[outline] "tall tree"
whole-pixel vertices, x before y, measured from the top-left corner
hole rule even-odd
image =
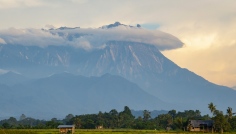
[[[119,113],[119,124],[121,128],[131,128],[132,127],[132,123],[133,123],[135,117],[132,115],[131,111],[128,106],[125,106],[124,109],[125,110]]]
[[[171,127],[173,124],[172,116],[169,114],[160,114],[162,115],[158,115],[158,117],[156,117],[157,122],[157,126],[160,128],[165,129],[168,127]]]
[[[212,114],[214,114],[215,110],[216,110],[216,106],[211,102],[212,103],[208,104],[208,107]]]
[[[151,117],[151,112],[147,111],[149,110],[144,110],[143,113],[143,119],[144,121],[148,121]]]
[[[173,123],[176,115],[176,110],[172,109],[174,110],[170,110],[168,113],[170,116],[171,114],[172,120]]]
[[[70,122],[71,120],[74,116],[73,114],[68,114],[63,120],[64,123],[70,125],[72,123]]]
[[[67,120],[69,120],[73,118],[75,116],[73,114],[69,114],[64,118]]]
[[[228,118],[231,119],[232,119],[233,115],[232,108],[230,107],[228,107],[227,112]]]
[[[215,129],[219,131],[221,133],[222,133],[227,130],[229,130],[230,126],[230,125],[227,120],[224,116],[222,112],[218,112],[217,115],[215,115],[214,119],[213,117],[214,121]]]
[[[232,129],[235,133],[236,131],[236,116],[233,117],[233,118],[229,120],[230,125],[231,127],[231,131]]]
[[[195,110],[195,116],[197,117],[201,117],[201,113],[200,110]]]
[[[181,117],[176,117],[176,119],[174,121],[175,125],[178,129],[182,129],[183,127],[183,118]]]
[[[103,114],[100,110],[99,113],[97,115],[97,120],[96,125],[99,126],[103,126],[104,125],[104,121]]]
[[[112,109],[109,113],[111,120],[111,128],[117,128],[118,126],[118,116],[119,114],[116,109]]]
[[[72,118],[73,125],[74,123],[76,128],[81,128],[82,124],[81,119],[80,120],[79,116],[75,116],[74,118]]]
[[[12,125],[14,128],[17,124],[17,122],[16,118],[12,117],[11,116],[8,120],[8,123]]]
[[[26,117],[23,113],[20,117],[20,121],[26,119]]]

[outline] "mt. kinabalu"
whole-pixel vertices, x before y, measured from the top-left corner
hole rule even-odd
[[[128,29],[142,29],[139,24],[137,27],[129,26],[116,22],[116,23],[100,27],[98,31],[90,30],[77,31],[81,28],[68,28],[64,27],[58,29],[42,30],[58,38],[62,38],[68,40],[68,45],[49,45],[42,47],[31,45],[21,45],[8,43],[3,45],[0,44],[0,69],[7,70],[11,70],[30,77],[39,77],[51,75],[56,73],[67,72],[87,76],[94,76],[99,77],[107,73],[120,76],[140,86],[144,91],[169,104],[180,106],[177,110],[198,109],[204,113],[208,112],[207,105],[211,102],[217,105],[217,109],[224,110],[229,106],[236,110],[236,106],[234,103],[236,100],[236,91],[226,87],[214,84],[186,69],[181,68],[177,65],[165,57],[158,49],[168,49],[172,47],[170,44],[174,42],[179,43],[178,39],[168,34],[160,32],[156,35],[149,35],[157,38],[152,41],[147,35],[147,41],[139,40],[145,38],[138,35],[139,39],[135,39],[131,34],[140,31],[131,32],[125,37],[123,37],[120,30],[118,35],[114,29],[119,29],[119,27],[126,27]],[[109,29],[113,29],[112,33],[107,33]],[[156,41],[158,41],[157,45],[151,44]],[[155,109],[162,110],[158,108],[158,103]],[[125,31],[124,36],[126,36]]]

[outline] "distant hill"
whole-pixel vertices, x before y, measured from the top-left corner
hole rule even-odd
[[[146,109],[153,110],[158,109],[160,110],[165,109],[169,109],[174,106],[166,103],[160,100],[156,97],[149,94],[145,92],[135,84],[119,76],[117,76],[106,74],[100,77],[90,77],[78,76],[67,73],[59,73],[61,74],[56,74],[49,77],[34,80],[24,84],[20,84],[12,86],[8,86],[0,85],[1,87],[0,92],[1,96],[0,100],[3,113],[8,113],[4,116],[19,116],[19,113],[23,113],[29,116],[40,118],[64,117],[66,115],[70,113],[77,114],[81,114],[96,113],[100,111],[109,111],[112,109],[122,110],[124,106],[128,106],[133,109],[137,110]]]
[[[0,84],[13,85],[25,82],[29,80],[30,79],[20,74],[15,73],[11,71],[8,72],[4,74],[1,74],[0,77]]]

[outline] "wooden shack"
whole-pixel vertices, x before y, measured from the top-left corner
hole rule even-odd
[[[71,133],[72,134],[75,132],[75,126],[73,125],[59,125],[58,128],[60,133],[63,134]]]
[[[99,125],[95,127],[97,128],[95,129],[103,129],[103,125]]]
[[[201,132],[199,131],[206,132],[212,132],[213,130],[213,122],[214,124],[213,120],[189,120],[188,126],[188,130],[190,131],[194,131],[197,132],[195,131]]]

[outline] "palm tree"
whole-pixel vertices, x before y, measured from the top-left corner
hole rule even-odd
[[[212,103],[208,104],[208,107],[212,114],[215,112],[216,108],[216,106],[211,102]]]
[[[229,106],[227,110],[227,114],[230,120],[231,118],[232,120],[233,113],[232,112],[232,108],[230,107]]]

